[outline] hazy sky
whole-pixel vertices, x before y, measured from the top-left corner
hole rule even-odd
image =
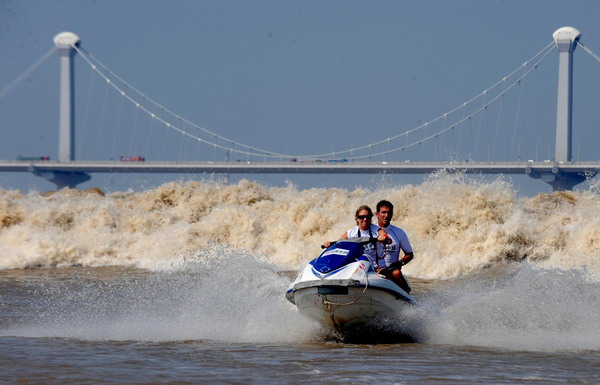
[[[309,154],[337,151],[385,139],[436,118],[486,89],[552,42],[552,33],[562,26],[573,26],[582,32],[581,42],[600,55],[600,1],[507,0],[423,1],[129,1],[125,0],[31,1],[0,1],[0,90],[4,88],[53,46],[52,37],[61,31],[72,31],[82,38],[81,46],[136,88],[178,114],[225,137],[249,145],[289,154]],[[83,160],[114,159],[121,155],[142,155],[151,160],[223,160],[223,151],[199,146],[158,128],[108,88],[77,56],[77,134],[76,157]],[[453,157],[483,160],[552,159],[554,148],[557,54],[552,52],[524,89],[517,109],[524,117],[517,123],[514,118],[490,114],[480,120],[507,120],[492,141],[498,146],[472,144],[477,131],[467,131],[418,152],[403,154],[405,160],[446,160]],[[58,117],[58,56],[54,56],[0,101],[0,159],[14,159],[20,155],[57,155]],[[573,154],[576,160],[598,160],[600,80],[600,64],[579,47],[575,53]],[[367,176],[256,176],[250,178],[279,186],[289,179],[303,187],[366,185],[376,180]],[[100,175],[80,187],[99,186],[110,190],[151,186],[167,177]],[[1,173],[0,187],[51,190],[54,185],[31,175]],[[548,191],[546,183],[516,177],[527,192]],[[417,177],[393,177],[398,181],[419,182]],[[244,158],[232,153],[232,160]],[[453,140],[456,147],[446,147]]]

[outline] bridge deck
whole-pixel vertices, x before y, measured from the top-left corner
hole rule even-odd
[[[321,173],[342,174],[346,173],[365,174],[377,173],[398,174],[426,174],[442,170],[454,172],[493,174],[525,174],[590,173],[595,174],[600,171],[600,161],[574,162],[437,162],[333,162],[326,161],[292,162],[166,162],[80,161],[65,162],[45,161],[0,161],[0,172],[43,172],[47,171],[97,173],[276,173],[289,174],[298,173],[317,174]]]

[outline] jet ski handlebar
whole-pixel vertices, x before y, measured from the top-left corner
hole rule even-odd
[[[374,243],[377,242],[377,238],[363,237],[356,237],[358,238],[342,239],[335,241],[331,241],[329,247],[337,243],[342,241],[345,242],[359,243],[363,245],[370,243]],[[326,246],[322,245],[321,246],[322,249],[328,248]]]

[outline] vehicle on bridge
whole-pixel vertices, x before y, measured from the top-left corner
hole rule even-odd
[[[50,159],[50,157],[46,155],[47,156],[18,156],[17,159],[19,161],[49,161]]]
[[[137,162],[141,162],[145,161],[145,158],[142,156],[121,156],[120,159],[120,161]]]
[[[319,163],[345,163],[349,161],[346,159],[329,159],[325,160],[321,159],[314,159],[316,160],[312,160],[312,162]]]

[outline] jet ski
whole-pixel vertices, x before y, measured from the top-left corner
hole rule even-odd
[[[342,240],[333,243],[317,258],[309,262],[289,287],[286,293],[286,298],[295,305],[300,313],[320,322],[328,329],[335,332],[344,339],[373,335],[381,335],[380,332],[399,331],[394,327],[400,324],[403,310],[416,304],[416,300],[392,281],[375,272],[372,261],[364,252],[364,245],[373,240],[367,237]]]

